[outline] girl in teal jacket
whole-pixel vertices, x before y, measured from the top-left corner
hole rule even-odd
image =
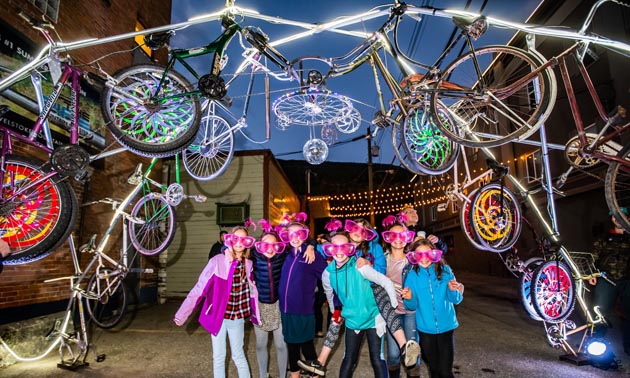
[[[409,262],[415,265],[406,276],[402,295],[406,309],[416,311],[416,321],[419,334],[422,357],[426,363],[432,378],[444,378],[453,377],[452,371],[454,356],[454,345],[453,332],[458,326],[454,305],[459,304],[463,298],[463,285],[457,281],[451,269],[442,258],[442,251],[436,249],[430,241],[424,239],[413,242],[407,255]]]

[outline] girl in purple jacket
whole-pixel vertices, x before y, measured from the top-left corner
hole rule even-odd
[[[244,318],[249,318],[257,325],[260,317],[256,303],[257,297],[257,290],[253,283],[252,274],[252,263],[249,259],[249,250],[256,240],[248,234],[247,228],[238,225],[230,233],[225,235],[225,251],[209,260],[195,285],[176,313],[173,321],[179,326],[183,325],[196,306],[203,301],[203,305],[199,320],[202,326],[211,333],[213,356],[213,365],[214,377],[225,378],[226,340],[226,335],[229,339],[232,358],[236,366],[239,378],[250,378],[250,372],[244,349]]]
[[[307,242],[309,231],[303,224],[295,222],[289,225],[287,229],[280,232],[281,239],[288,244],[287,256],[282,269],[279,291],[280,311],[284,339],[288,347],[289,369],[292,378],[298,378],[300,369],[298,362],[301,353],[308,360],[313,360],[317,358],[313,341],[315,336],[315,317],[314,312],[315,290],[318,278],[320,278],[326,266],[326,261],[321,254],[315,252],[315,261],[311,264],[307,263],[304,253],[308,247]]]

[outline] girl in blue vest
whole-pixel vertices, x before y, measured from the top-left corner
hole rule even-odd
[[[453,377],[454,343],[453,331],[458,325],[454,306],[462,301],[464,288],[462,284],[457,281],[451,269],[442,258],[442,251],[435,249],[434,245],[426,238],[413,242],[407,255],[408,261],[414,266],[405,277],[405,288],[402,294],[407,309],[416,311],[416,325],[419,333],[422,358],[426,363],[432,378],[448,378]]]
[[[257,290],[253,283],[252,274],[252,263],[249,259],[249,249],[254,245],[255,239],[248,234],[247,228],[237,225],[225,238],[226,248],[223,253],[211,258],[199,277],[198,281],[180,307],[174,317],[175,325],[182,326],[198,304],[204,302],[198,321],[211,333],[213,357],[213,365],[214,377],[224,378],[226,370],[225,366],[226,354],[226,338],[229,338],[232,359],[236,365],[239,378],[250,378],[250,372],[244,349],[244,320],[249,317],[255,325],[259,322],[260,314],[256,305],[257,301]]]

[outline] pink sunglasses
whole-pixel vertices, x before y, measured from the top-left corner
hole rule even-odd
[[[426,258],[432,262],[432,263],[436,263],[440,261],[442,257],[443,252],[441,250],[437,250],[433,249],[425,252],[413,251],[407,253],[406,256],[409,262],[410,263],[416,265],[423,259]]]
[[[383,240],[387,243],[393,243],[398,240],[404,243],[409,243],[414,240],[415,232],[413,231],[403,231],[399,232],[391,231],[382,231]]]
[[[345,254],[347,256],[353,256],[355,253],[356,247],[353,243],[335,244],[330,243],[322,244],[322,247],[324,254],[331,257],[341,253]]]
[[[261,253],[265,253],[271,250],[276,253],[278,253],[278,254],[283,252],[286,246],[287,245],[283,242],[269,242],[259,241],[255,243],[256,250]]]
[[[282,241],[286,243],[291,243],[289,242],[295,238],[296,238],[303,242],[304,241],[308,239],[309,233],[309,229],[305,228],[301,228],[301,229],[291,232],[287,231],[289,230],[284,230],[279,233],[279,236]]]
[[[227,233],[229,234],[225,234],[224,241],[226,246],[231,247],[239,243],[245,248],[250,248],[254,245],[255,239],[254,237],[248,236],[239,236],[235,234],[233,234]]]
[[[362,239],[369,241],[373,240],[378,234],[373,230],[362,226],[351,220],[346,220],[344,226],[344,230],[350,233],[360,233]]]

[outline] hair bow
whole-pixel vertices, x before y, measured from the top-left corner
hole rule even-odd
[[[263,231],[267,233],[272,231],[274,228],[269,221],[263,218],[257,221]]]
[[[294,213],[293,215],[293,219],[297,222],[302,223],[306,222],[307,218],[307,214],[303,212],[298,212],[300,213]]]
[[[256,223],[250,218],[252,217],[248,217],[245,221],[244,223],[244,227],[246,228],[250,228],[248,227],[253,226],[253,231],[256,231],[257,229]]]
[[[396,217],[393,215],[389,215],[383,219],[382,224],[383,227],[386,228],[392,225],[396,222]]]
[[[325,224],[325,229],[330,232],[334,232],[338,230],[342,227],[342,223],[340,220],[333,218],[332,217],[326,225]]]

